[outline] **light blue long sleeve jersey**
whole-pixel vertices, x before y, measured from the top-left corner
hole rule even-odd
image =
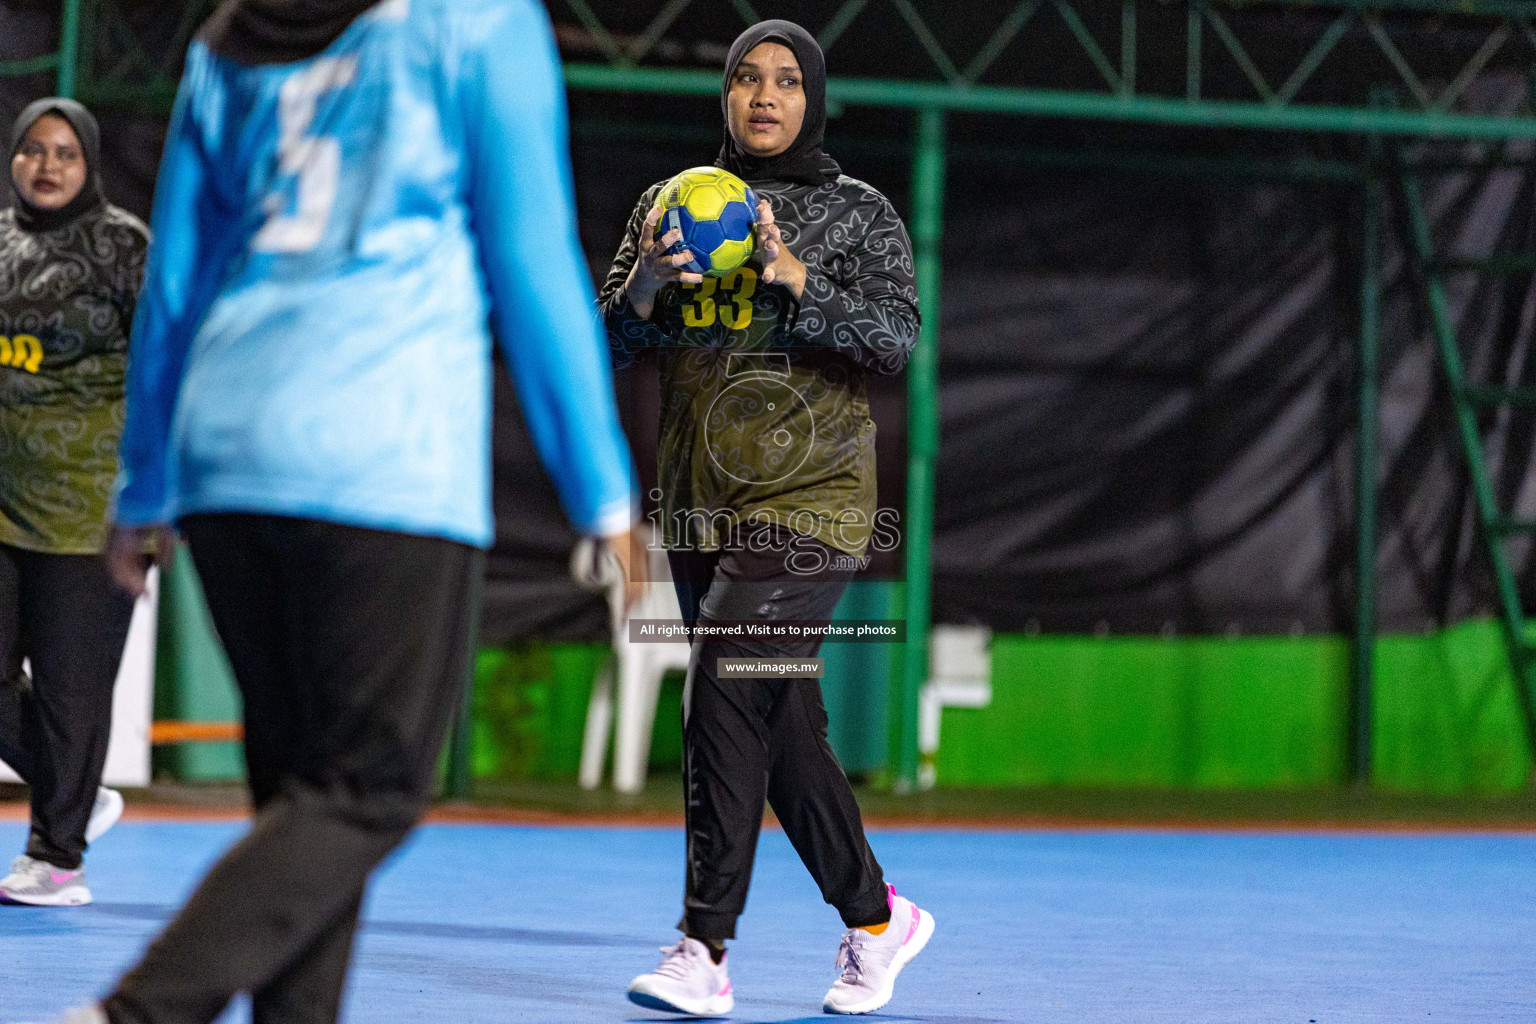
[[[247,67],[219,57],[197,42],[190,49],[158,181],[149,267],[132,334],[117,521],[126,525],[164,524],[198,512],[252,512],[296,516],[487,545],[494,535],[489,492],[490,338],[495,333],[517,384],[523,415],[574,526],[587,533],[617,533],[631,521],[634,472],[616,417],[606,345],[592,316],[595,298],[575,230],[563,84],[548,18],[536,0],[386,0],[363,15],[319,55],[298,63]]]

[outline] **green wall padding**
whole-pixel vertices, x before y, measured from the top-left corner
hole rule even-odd
[[[1344,727],[1349,680],[1348,643],[1340,637],[1182,638],[1178,639],[1000,635],[993,640],[993,703],[986,709],[945,709],[936,771],[940,786],[1058,786],[1240,788],[1278,789],[1332,786],[1344,782]],[[1381,637],[1376,662],[1374,770],[1376,786],[1405,792],[1491,794],[1521,789],[1530,766],[1497,624],[1475,620],[1432,634]]]
[[[575,777],[578,766],[592,679],[610,653],[607,644],[528,641],[506,649],[488,648],[480,651],[477,662],[472,761],[475,777],[490,779]],[[829,740],[848,772],[866,772],[885,765],[889,709],[891,644],[827,644],[822,649],[828,666],[823,691],[829,714]],[[682,674],[674,671],[663,680],[652,737],[649,763],[652,768],[677,771],[682,757],[681,712]],[[839,619],[890,618],[891,586],[885,583],[862,583],[851,586],[835,613]],[[611,739],[604,769],[611,774]]]
[[[1054,786],[1244,788],[1309,788],[1339,785],[1344,779],[1344,731],[1349,670],[1347,641],[1339,637],[1176,638],[998,635],[993,644],[993,702],[987,709],[946,709],[936,769],[940,786]],[[1429,634],[1380,638],[1376,668],[1374,782],[1381,789],[1432,794],[1498,794],[1523,789],[1531,768],[1498,624],[1477,619]],[[478,659],[472,767],[481,778],[554,778],[575,776],[592,678],[609,653],[605,644],[530,642],[510,650],[484,650]],[[194,721],[226,721],[238,718],[239,702],[226,659],[214,636],[191,561],[184,550],[162,584],[155,716]],[[828,676],[824,683],[832,746],[851,774],[885,766],[893,663],[890,645],[826,645]],[[236,780],[244,774],[237,743],[158,747],[155,767],[186,781]],[[675,674],[664,684],[651,749],[652,766],[671,770],[681,761],[680,680]],[[853,586],[837,611],[840,618],[886,618],[896,591],[890,584]]]
[[[1524,787],[1531,768],[1520,713],[1498,623],[1475,619],[1427,636],[1384,636],[1378,646],[1373,769],[1376,785],[1389,789],[1436,794],[1468,793],[1487,794],[1514,792]]]
[[[684,674],[680,672],[672,672],[665,677],[659,697],[657,714],[653,729],[650,753],[648,763],[651,768],[680,772],[682,763],[682,697]],[[611,747],[608,765],[611,774]]]
[[[1341,734],[1348,647],[1334,638],[1188,639],[998,636],[993,643],[993,701],[987,709],[945,709],[936,768],[940,785],[1035,786],[1303,786],[1328,784],[1342,775]]]
[[[479,652],[476,663],[472,757],[472,770],[478,778],[543,778],[574,777],[579,764],[581,743],[592,678],[607,656],[607,646],[598,644],[529,642],[512,648],[485,648]]]
[[[156,719],[220,723],[240,719],[240,701],[229,663],[215,634],[189,550],[182,547],[161,581],[158,615],[154,710]],[[214,743],[189,743],[157,747],[153,755],[156,772],[165,772],[184,782],[211,782],[244,779],[244,762],[240,744],[233,742]]]

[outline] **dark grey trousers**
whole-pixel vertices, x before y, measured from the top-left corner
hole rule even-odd
[[[766,799],[824,896],[849,927],[882,922],[889,916],[883,873],[865,837],[859,806],[827,740],[828,723],[818,679],[721,678],[716,668],[719,657],[816,657],[822,640],[813,638],[797,642],[708,639],[694,643],[684,703],[684,768],[686,796],[687,870],[682,931],[698,939],[731,939],[745,905]],[[831,565],[835,552],[818,541],[779,530],[768,544],[736,545],[717,552],[668,552],[683,618],[702,621],[799,620],[827,623],[854,573]],[[802,557],[815,546],[829,562],[821,571],[795,572],[817,559]]]
[[[365,885],[372,868],[419,822],[433,792],[437,759],[465,680],[484,553],[450,541],[262,515],[198,515],[182,522],[217,626],[242,694],[249,782],[256,811],[251,831],[214,866],[180,913],[104,1003],[112,1024],[209,1024],[241,990],[252,993],[254,1024],[332,1024],[337,1019]]]
[[[0,544],[0,756],[30,787],[31,827],[26,854],[67,870],[79,867],[86,847],[85,832],[105,764],[111,723],[113,691],[133,610],[133,599],[114,584],[101,556],[44,554]],[[30,660],[31,679],[22,674],[23,658]]]

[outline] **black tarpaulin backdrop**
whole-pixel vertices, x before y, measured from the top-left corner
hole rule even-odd
[[[1352,226],[1355,188],[1113,174],[1004,173],[999,169],[961,168],[951,183],[954,199],[988,176],[1011,201],[982,208],[953,200],[948,215],[941,362],[942,427],[936,548],[936,607],[941,618],[985,622],[1002,629],[1247,632],[1347,629],[1353,601],[1355,383],[1359,243]],[[1473,540],[1468,492],[1415,278],[1404,259],[1403,218],[1395,206],[1389,218],[1381,341],[1383,497],[1380,556],[1381,622],[1386,629],[1414,630],[1489,606],[1489,578]],[[1442,243],[1472,254],[1510,248],[1530,233],[1530,189],[1522,173],[1510,171],[1429,181],[1427,191]],[[1452,289],[1471,375],[1495,380],[1524,366],[1530,334],[1526,279],[1457,279]],[[1530,435],[1518,417],[1490,443],[1507,503],[1529,487]]]
[[[1008,157],[1009,146],[1358,156],[1358,142],[956,118],[945,215],[940,357],[942,429],[934,558],[936,618],[1009,630],[1244,633],[1347,630],[1353,602],[1353,452],[1358,248],[1355,186],[1041,166]],[[1470,497],[1416,279],[1406,258],[1400,203],[1388,215],[1382,354],[1381,626],[1415,630],[1491,608],[1491,580],[1476,545]],[[485,636],[492,643],[523,635],[602,636],[603,607],[565,579],[571,536],[502,380],[498,383],[495,454],[498,537],[486,593]],[[649,183],[712,157],[719,136],[715,102],[576,96],[574,151],[582,235],[596,275],[604,270],[635,197]],[[1509,170],[1426,181],[1438,243],[1468,255],[1533,246],[1530,181]],[[1470,376],[1486,380],[1529,378],[1530,275],[1496,281],[1463,276],[1450,286]],[[851,109],[831,122],[828,150],[908,211],[905,114]],[[112,200],[145,215],[164,121],[114,113],[102,116],[107,187]],[[1505,506],[1532,512],[1532,414],[1487,413],[1497,479]],[[880,439],[881,504],[902,507],[904,378],[871,382]],[[619,377],[620,400],[646,486],[654,479],[655,375],[646,365]],[[0,60],[34,55],[52,45],[56,11],[0,0]],[[10,116],[51,85],[42,77],[0,81],[0,115]],[[1493,95],[1473,99],[1486,110],[1505,101]],[[895,573],[898,557],[876,566]]]
[[[941,439],[934,562],[936,619],[1021,631],[1256,633],[1346,630],[1352,622],[1354,563],[1354,452],[1359,249],[1356,186],[1096,170],[1019,169],[959,152],[952,164],[946,205],[940,364]],[[1413,265],[1406,257],[1405,218],[1396,199],[1388,209],[1381,334],[1382,440],[1380,615],[1384,630],[1417,630],[1491,608],[1492,582],[1475,541],[1470,495]],[[541,480],[536,494],[508,484],[536,476],[526,443],[497,445],[499,543],[487,619],[500,631],[602,632],[602,610],[551,579],[570,541]],[[1440,245],[1466,254],[1525,246],[1533,224],[1530,180],[1518,170],[1430,178],[1425,188]],[[1528,277],[1453,279],[1450,289],[1469,373],[1479,379],[1518,379],[1526,362],[1531,332]],[[595,266],[614,243],[637,187],[693,160],[693,151],[631,145],[622,151],[577,140],[584,236]],[[1506,506],[1531,510],[1531,416],[1487,415],[1494,468]],[[874,382],[883,504],[903,505],[903,380]],[[644,477],[654,477],[655,377],[644,368],[620,376],[619,390]],[[905,203],[903,164],[876,158],[846,161]]]

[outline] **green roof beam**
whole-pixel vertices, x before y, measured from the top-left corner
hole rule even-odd
[[[54,52],[34,57],[0,62],[0,78],[26,76],[56,69],[59,64],[60,53]]]
[[[1041,117],[1060,117],[1198,127],[1495,139],[1536,137],[1536,117],[1471,114],[1416,110],[1294,104],[1278,106],[1269,103],[1151,96],[1119,96],[1097,93],[986,86],[954,86],[933,82],[831,77],[826,96],[833,103]],[[568,85],[575,89],[678,95],[717,96],[719,75],[710,71],[622,68],[590,63],[570,63],[565,68]]]

